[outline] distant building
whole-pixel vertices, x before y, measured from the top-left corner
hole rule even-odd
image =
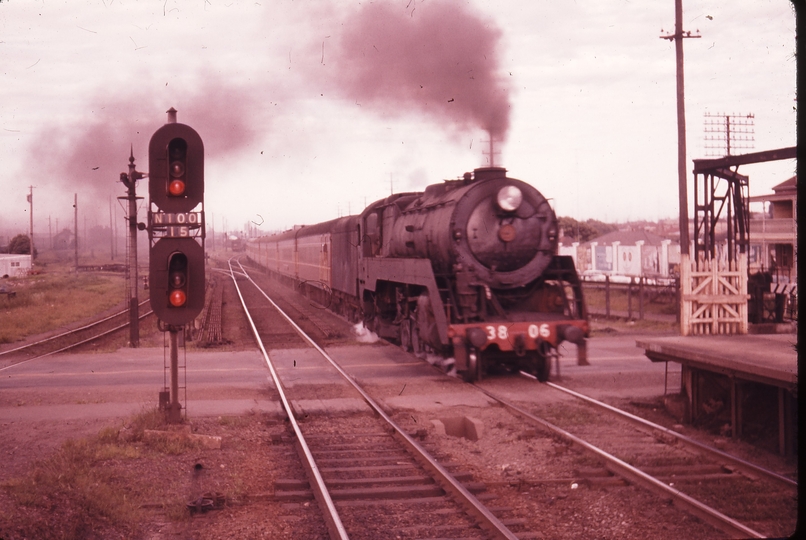
[[[22,277],[28,274],[32,268],[31,263],[31,258],[30,254],[0,254],[0,278],[11,277]]]
[[[52,243],[53,249],[60,250],[64,250],[75,247],[74,238],[73,233],[69,229],[65,228],[60,232],[53,236]]]
[[[770,271],[777,283],[796,283],[797,279],[797,176],[793,177],[772,188],[773,194],[749,197],[750,206],[748,267],[751,273],[762,271]]]
[[[581,244],[574,242],[570,244],[563,242],[559,249],[559,255],[569,255],[573,257],[578,271],[583,274],[615,275],[633,277],[669,277],[675,275],[680,261],[680,247],[671,240],[644,230],[635,231],[614,231],[598,237],[591,241]]]

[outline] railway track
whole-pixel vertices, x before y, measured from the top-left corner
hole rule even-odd
[[[304,331],[317,342],[325,346],[335,342],[344,337],[344,328],[333,324],[331,315],[326,308],[309,299],[302,304],[297,301],[298,293],[282,286],[280,287],[272,287],[272,298],[277,305],[299,324]],[[251,278],[259,285],[265,289],[267,285],[271,285],[270,278],[259,269],[248,265],[244,265],[245,270],[250,271]]]
[[[441,444],[445,439],[425,437],[437,445],[426,444],[430,452],[446,463],[457,461],[462,465],[452,472],[467,482],[478,484],[488,491],[481,494],[482,498],[499,488],[526,494],[532,509],[538,509],[565,497],[564,490],[549,486],[569,485],[599,493],[602,489],[620,494],[616,498],[634,500],[639,490],[647,494],[639,498],[645,506],[653,497],[657,519],[668,520],[673,513],[658,510],[672,504],[688,523],[699,520],[696,536],[711,527],[708,537],[745,538],[789,535],[795,528],[797,512],[797,482],[791,478],[774,473],[683,436],[662,426],[652,424],[549,382],[539,387],[542,395],[554,393],[559,397],[547,399],[552,403],[561,402],[560,394],[566,396],[564,405],[545,408],[510,404],[487,391],[486,395],[521,417],[530,417],[530,424],[538,426],[537,433],[548,433],[547,441],[561,439],[566,444],[580,448],[595,459],[581,457],[571,469],[551,466],[556,457],[545,463],[545,452],[532,453],[546,447],[551,453],[563,450],[521,428],[517,438],[533,441],[522,446],[530,449],[519,456],[542,464],[534,472],[519,477],[485,474],[466,460],[468,453],[456,453],[457,460],[451,454],[455,446]],[[332,449],[333,453],[322,454],[330,474],[340,474],[342,463],[354,463],[362,456],[359,443],[341,435],[336,438],[325,424],[313,430],[322,449]],[[397,464],[393,453],[384,464],[383,456],[367,457],[379,461],[360,465],[366,470],[381,471]],[[307,489],[299,479],[283,484],[292,499]],[[349,482],[355,482],[354,488],[367,494],[382,486],[362,487],[360,479],[349,479],[336,489],[348,490]],[[527,517],[522,523],[532,530],[541,530],[540,521]],[[365,432],[366,438],[375,439],[378,447],[384,447],[382,434]],[[494,413],[487,420],[488,426],[499,421],[500,413]],[[466,470],[474,471],[475,479],[463,475]],[[308,311],[298,303],[296,310],[300,313]],[[322,311],[312,307],[309,316]],[[381,398],[388,408],[389,395]],[[375,516],[377,508],[365,515]],[[310,325],[314,332],[321,325]]]
[[[74,328],[15,347],[0,352],[0,357],[7,356],[16,358],[24,354],[28,357],[4,367],[0,368],[1,371],[41,358],[66,351],[97,340],[121,330],[129,327],[129,310],[125,309],[79,327]],[[149,306],[146,311],[138,316],[140,321],[153,313]],[[140,303],[138,307],[148,306],[149,300]]]
[[[360,386],[259,287],[240,264],[230,262],[232,277],[293,431],[290,435],[307,472],[307,479],[290,479],[277,483],[276,491],[280,497],[315,497],[321,510],[321,518],[332,538],[421,537],[425,536],[475,538],[528,538],[538,536],[528,531],[514,532],[470,491],[480,486],[473,486],[468,476],[449,470],[450,466],[437,460],[409,433],[397,424],[371,396]],[[288,341],[289,327],[328,361],[330,366],[340,375],[342,390],[356,393],[366,405],[366,409],[346,416],[306,417],[303,425],[298,421],[283,382],[266,350],[265,341],[277,338]],[[278,312],[286,322],[283,328],[278,322]],[[328,392],[334,392],[330,381]]]
[[[620,478],[625,483],[638,485],[671,502],[732,538],[759,538],[789,536],[797,525],[797,481],[703,444],[674,431],[552,383],[546,383],[550,388],[573,397],[573,401],[538,409],[520,406],[477,385],[486,395],[528,421],[595,456],[603,464],[603,468],[589,470],[586,474],[600,481],[607,477]]]

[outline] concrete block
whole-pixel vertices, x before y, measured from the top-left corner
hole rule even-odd
[[[446,429],[444,423],[440,420],[432,420],[431,422],[435,429],[436,434],[439,435],[446,435]]]
[[[218,436],[195,434],[191,434],[190,437],[191,440],[197,443],[202,447],[208,449],[221,449],[222,438]]]
[[[470,440],[475,441],[479,440],[483,435],[483,422],[479,420],[472,417],[464,417],[464,429],[465,433],[464,437]]]
[[[444,434],[456,437],[461,437],[473,441],[479,440],[483,435],[483,422],[475,418],[464,416],[459,417],[449,417],[431,421],[435,427],[438,435]]]

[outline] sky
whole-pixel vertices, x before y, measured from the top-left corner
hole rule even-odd
[[[265,232],[361,212],[364,206],[393,192],[414,191],[489,164],[490,133],[494,142],[493,164],[540,190],[561,216],[617,222],[674,218],[678,215],[675,43],[661,38],[674,29],[674,0],[384,0],[376,2],[337,0],[0,0],[0,234],[28,233],[29,207],[26,196],[33,191],[35,234],[72,226],[74,195],[79,201],[79,221],[90,227],[124,219],[118,198],[126,193],[119,179],[133,151],[138,171],[148,172],[148,140],[167,120],[166,110],[175,107],[179,120],[198,131],[205,144],[205,206],[208,230],[239,230],[249,223]],[[795,146],[795,16],[788,0],[684,0],[684,29],[702,37],[684,40],[688,170],[694,159],[716,156],[705,140],[705,114],[753,115],[754,142],[741,153]],[[750,178],[750,194],[759,196],[795,174],[794,160],[740,167]],[[146,179],[139,181],[140,221],[145,221],[148,188]]]

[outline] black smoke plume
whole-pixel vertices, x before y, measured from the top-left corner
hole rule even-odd
[[[385,114],[408,115],[413,111],[424,114],[436,121],[461,130],[481,128],[498,140],[505,140],[508,128],[510,105],[508,89],[500,79],[498,50],[501,33],[492,22],[483,19],[463,3],[452,0],[417,4],[412,2],[406,7],[388,2],[366,5],[345,21],[336,39],[335,50],[330,54],[323,43],[322,61],[335,69],[333,81],[338,91],[347,97],[372,106]]]

